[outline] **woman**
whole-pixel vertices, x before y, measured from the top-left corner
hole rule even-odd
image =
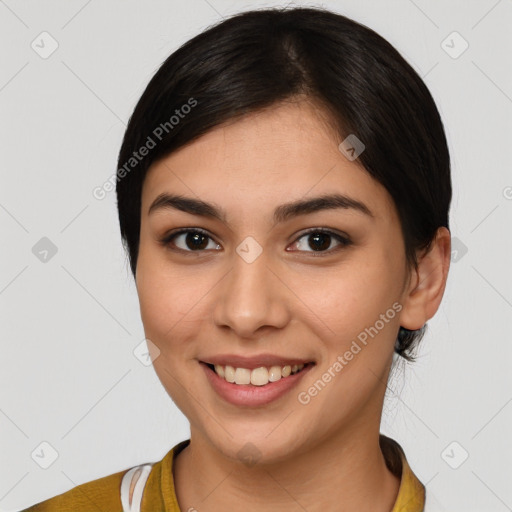
[[[322,9],[296,8],[245,12],[226,20],[188,41],[165,61],[146,88],[128,124],[118,161],[117,194],[121,232],[136,283],[149,351],[158,377],[173,400],[190,421],[191,437],[172,448],[162,459],[86,483],[28,510],[124,510],[161,511],[273,510],[421,512],[430,501],[397,442],[379,433],[385,388],[395,355],[411,361],[429,319],[436,313],[444,292],[450,261],[449,209],[451,198],[450,162],[443,126],[433,99],[421,79],[391,45],[373,31],[345,17]]]

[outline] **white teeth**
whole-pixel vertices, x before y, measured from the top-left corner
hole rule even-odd
[[[257,368],[253,370],[250,373],[250,380],[251,384],[259,386],[267,384],[269,381],[269,371],[264,367],[260,367],[262,368]]]
[[[251,371],[247,369],[241,368],[237,368],[235,372],[235,383],[240,385],[241,384],[250,384],[251,380]]]
[[[225,376],[224,367],[223,367],[219,365],[215,365],[215,370],[218,375],[222,377],[224,377]]]
[[[233,383],[235,380],[235,368],[234,368],[231,366],[226,366],[224,370],[225,375],[224,376],[225,380],[228,382]]]
[[[268,378],[269,382],[274,382],[280,380],[282,376],[282,371],[280,366],[273,366],[269,369],[268,374]]]
[[[214,365],[215,371],[220,377],[225,379],[227,382],[234,383],[238,385],[244,385],[251,384],[257,386],[262,386],[271,382],[275,382],[292,374],[296,373],[304,368],[304,364],[299,365],[271,366],[270,368],[262,367],[256,368],[252,370],[244,368],[237,368],[230,366]]]

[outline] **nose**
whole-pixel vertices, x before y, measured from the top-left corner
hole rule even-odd
[[[279,270],[271,268],[267,258],[262,254],[254,261],[248,262],[235,253],[233,260],[233,267],[215,289],[214,321],[217,326],[223,328],[229,328],[235,332],[238,338],[251,338],[260,337],[265,329],[277,328],[282,329],[290,320],[291,293],[287,286],[283,277],[279,275]]]

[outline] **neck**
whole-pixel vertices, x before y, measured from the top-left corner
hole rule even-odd
[[[191,430],[191,443],[175,458],[174,473],[176,493],[181,510],[207,510],[211,512],[240,509],[250,512],[263,510],[273,512],[290,506],[310,512],[332,510],[334,504],[340,512],[359,512],[364,509],[376,512],[391,512],[397,496],[400,480],[388,470],[379,443],[379,430],[358,425],[358,427],[318,442],[292,459],[277,463],[247,465],[225,457],[202,436]]]

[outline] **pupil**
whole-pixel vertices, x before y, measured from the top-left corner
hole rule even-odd
[[[310,240],[312,239],[316,241],[312,244],[312,243],[309,244],[311,249],[315,250],[319,250],[326,249],[329,247],[330,243],[330,235],[322,233],[317,233],[315,234],[310,236]]]
[[[191,249],[204,249],[207,245],[207,237],[199,232],[195,232],[193,233],[188,233],[186,239],[187,246]]]

